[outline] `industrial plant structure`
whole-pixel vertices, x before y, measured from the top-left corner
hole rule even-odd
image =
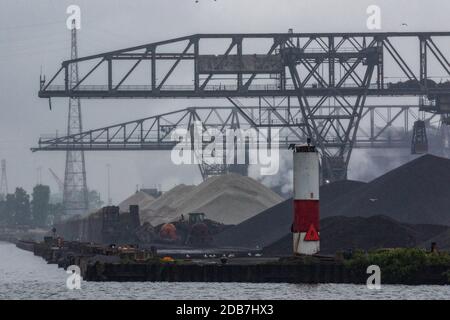
[[[437,132],[442,146],[448,146],[447,130],[450,108],[450,58],[442,48],[450,41],[450,32],[332,33],[289,33],[262,34],[198,34],[65,61],[49,82],[42,78],[39,96],[43,98],[67,97],[72,98],[194,98],[223,99],[229,103],[229,108],[194,108],[67,136],[41,139],[36,150],[167,150],[173,146],[165,140],[174,129],[183,124],[189,129],[191,122],[198,119],[200,111],[218,115],[222,122],[207,121],[207,125],[224,130],[242,123],[236,120],[241,117],[247,126],[254,128],[282,128],[284,132],[280,144],[285,147],[293,143],[305,143],[307,137],[311,138],[321,157],[322,182],[346,179],[349,161],[354,147],[361,146],[374,147],[379,146],[412,147],[414,153],[426,153],[428,140],[422,123]],[[77,63],[83,72],[78,82],[72,83],[68,78],[70,67]],[[226,172],[230,168],[209,168],[202,166],[203,176]],[[404,124],[402,132],[396,134],[392,127],[402,116]],[[413,49],[404,54],[399,48],[407,44]],[[178,121],[163,122],[169,116],[178,117]],[[409,98],[417,99],[413,105],[404,103]],[[385,125],[375,121],[378,116]]]

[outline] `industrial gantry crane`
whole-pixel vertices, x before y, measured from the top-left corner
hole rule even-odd
[[[330,181],[345,179],[352,150],[358,143],[358,131],[362,119],[368,114],[372,117],[377,108],[384,109],[399,108],[400,114],[411,108],[404,100],[413,97],[419,97],[416,109],[431,113],[431,118],[439,115],[445,122],[450,111],[450,65],[449,60],[450,32],[366,33],[289,33],[271,34],[198,34],[66,61],[50,80],[41,77],[39,97],[44,98],[66,97],[87,98],[190,98],[225,99],[231,108],[225,109],[226,116],[241,117],[251,128],[279,126],[286,131],[285,142],[303,142],[310,137],[321,152],[323,178]],[[67,137],[41,139],[37,150],[149,150],[169,148],[171,144],[161,141],[161,133],[170,127],[158,127],[160,121],[166,114],[87,132]],[[77,83],[71,83],[68,77],[71,64],[79,64],[81,77]],[[366,143],[375,143],[386,131],[375,133],[373,123]],[[157,129],[153,140],[149,139],[151,130]],[[367,105],[367,99],[376,100],[376,104]],[[264,120],[254,114],[266,113]],[[157,125],[150,128],[151,121],[156,121]],[[385,122],[390,126],[393,120],[389,119]],[[208,113],[217,108],[210,107]],[[170,125],[178,125],[176,120]]]

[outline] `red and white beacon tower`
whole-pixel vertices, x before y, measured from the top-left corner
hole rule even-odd
[[[294,221],[292,226],[293,238],[293,250],[295,255],[313,255],[319,253],[320,249],[319,204],[319,156],[316,147],[310,144],[310,139],[308,139],[308,144],[299,146],[295,145],[290,147],[294,150],[294,157],[293,169],[294,177],[293,181],[294,185]]]

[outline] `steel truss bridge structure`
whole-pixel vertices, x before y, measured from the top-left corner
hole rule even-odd
[[[60,69],[48,82],[42,77],[39,95],[41,98],[64,97],[93,98],[225,98],[231,108],[222,109],[230,123],[225,122],[217,125],[227,126],[236,120],[254,128],[279,126],[287,133],[283,136],[287,142],[301,143],[308,137],[318,146],[322,156],[323,177],[329,180],[345,179],[353,146],[403,146],[408,139],[389,140],[387,134],[394,121],[403,116],[408,122],[412,106],[404,105],[406,100],[415,97],[422,102],[415,109],[431,112],[429,117],[446,119],[450,110],[450,32],[404,33],[294,33],[272,34],[200,34],[64,61]],[[190,108],[181,111],[91,131],[74,136],[41,140],[38,150],[153,150],[171,147],[161,137],[165,124],[160,124],[164,118],[169,116],[193,118],[199,117],[200,108]],[[77,83],[68,82],[68,74],[71,64],[78,64],[82,73]],[[377,130],[374,118],[385,110],[391,115],[385,118],[385,129]],[[221,108],[212,108],[202,110],[212,114]],[[369,117],[369,124],[361,127],[363,119]],[[369,106],[365,104],[369,98],[377,101]],[[256,98],[259,103],[258,107],[250,107]],[[409,131],[408,124],[404,124],[405,133]],[[265,121],[258,115],[265,112]],[[265,108],[261,112],[261,100]],[[171,120],[172,125],[181,124]]]
[[[182,128],[189,131],[195,121],[201,122],[205,130],[214,128],[225,134],[226,129],[274,128],[279,129],[277,148],[286,149],[292,144],[303,143],[307,138],[299,128],[301,124],[296,120],[289,123],[289,119],[299,119],[294,115],[301,116],[298,107],[280,107],[274,108],[262,105],[254,107],[244,107],[239,110],[233,107],[222,106],[210,107],[193,107],[132,121],[109,126],[69,136],[46,135],[39,138],[39,147],[31,150],[38,151],[167,151],[174,149],[177,142],[172,139],[172,135],[176,129]],[[366,105],[361,117],[361,123],[365,124],[364,129],[360,126],[353,148],[410,148],[413,123],[418,120],[422,119],[428,124],[428,128],[434,129],[434,142],[439,144],[437,148],[448,148],[444,143],[442,133],[439,129],[439,117],[435,114],[422,112],[416,105],[395,106],[370,106]],[[245,172],[245,167],[229,165],[212,165],[200,161],[199,166],[201,174],[204,179],[212,175],[233,171]],[[332,147],[333,140],[331,138],[327,147]],[[271,135],[265,135],[258,138],[267,139]]]

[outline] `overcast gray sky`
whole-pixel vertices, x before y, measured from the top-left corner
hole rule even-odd
[[[49,77],[55,72],[61,61],[70,55],[69,33],[65,26],[67,5],[78,4],[82,11],[82,29],[79,34],[79,55],[87,55],[197,33],[284,32],[291,28],[298,32],[366,32],[366,7],[371,4],[378,4],[382,10],[382,31],[450,31],[448,15],[450,4],[449,0],[387,0],[383,1],[347,0],[201,0],[197,3],[193,0],[87,0],[83,1],[47,0],[1,0],[0,21],[0,157],[8,160],[8,176],[10,193],[16,186],[24,186],[30,191],[37,180],[37,168],[42,167],[43,182],[57,188],[46,168],[53,168],[62,178],[64,169],[64,153],[30,153],[29,148],[36,145],[39,135],[45,133],[63,132],[66,125],[67,99],[54,99],[53,112],[49,110],[47,101],[37,98],[39,74],[42,70]],[[178,182],[198,183],[200,178],[197,167],[174,167],[169,164],[167,153],[103,153],[99,152],[86,154],[89,188],[98,189],[106,199],[106,164],[110,162],[112,169],[112,197],[117,202],[134,191],[137,185],[151,186],[161,183],[166,190]],[[172,100],[132,100],[91,100],[82,102],[84,127],[88,129],[139,118],[193,105],[196,101]],[[408,24],[407,30],[401,25],[404,21]]]

